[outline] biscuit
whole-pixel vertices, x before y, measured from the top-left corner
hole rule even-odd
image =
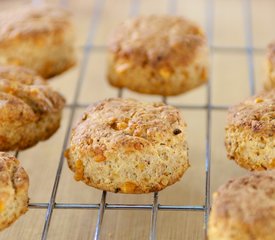
[[[275,41],[268,46],[267,57],[267,75],[264,87],[265,87],[266,91],[267,90],[274,88],[275,88]]]
[[[24,169],[19,165],[19,161],[9,153],[0,152],[0,213],[0,231],[7,227],[28,210],[28,193],[29,181],[28,176]]]
[[[111,85],[120,88],[125,87],[137,92],[149,94],[156,94],[165,96],[176,95],[183,93],[201,85],[207,81],[208,75],[208,60],[207,53],[206,38],[199,26],[181,17],[160,15],[161,16],[154,15],[150,16],[142,16],[128,20],[119,25],[113,33],[110,40],[109,51],[108,79]]]
[[[65,152],[69,167],[75,174],[74,176],[76,180],[80,180],[93,187],[107,191],[125,193],[147,193],[161,190],[179,180],[189,166],[185,130],[186,125],[180,115],[179,111],[173,107],[165,105],[161,103],[144,103],[130,99],[107,99],[92,105],[84,112],[80,120],[73,129],[69,148]]]
[[[250,175],[231,180],[227,183],[219,188],[217,192],[213,194],[213,201],[212,208],[209,219],[208,232],[208,240],[274,240],[275,226],[275,170],[270,171],[256,172]]]
[[[43,6],[31,6],[17,10],[3,13],[0,14],[0,65],[12,65],[23,66],[35,70],[37,73],[45,78],[49,78],[61,73],[73,66],[75,64],[74,41],[74,32],[69,13],[64,9],[45,5]]]
[[[229,159],[235,160],[240,166],[250,170],[263,170],[275,168],[275,89],[268,92],[263,92],[256,95],[237,105],[230,108],[228,114],[228,123],[226,129],[225,143]]]
[[[42,78],[38,76],[31,70],[26,69],[22,67],[8,66],[0,66],[0,147],[0,151],[22,150],[34,145],[39,141],[48,139],[59,127],[63,108],[65,103],[64,98],[58,93],[52,90]]]

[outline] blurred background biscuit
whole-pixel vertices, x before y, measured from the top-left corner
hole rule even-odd
[[[49,78],[59,74],[72,67],[75,63],[74,36],[74,32],[69,12],[66,10],[61,8],[45,5],[40,6],[30,6],[8,12],[0,13],[0,65],[12,65],[23,66],[35,70],[37,73],[45,78]]]
[[[27,174],[23,168],[19,165],[19,161],[12,155],[4,152],[0,152],[0,231],[7,227],[11,224],[21,215],[25,213],[28,209],[28,197],[29,179]]]
[[[208,75],[208,63],[206,38],[201,28],[194,23],[184,18],[175,16],[154,15],[142,16],[128,20],[120,24],[113,33],[110,40],[109,51],[108,79],[111,85],[120,88],[125,87],[137,92],[151,94],[157,94],[165,96],[176,95],[183,93],[201,85],[207,81]]]
[[[48,139],[59,127],[65,100],[60,94],[50,88],[46,82],[40,77],[36,75],[33,71],[22,67],[10,66],[0,66],[0,150],[2,151],[23,150],[36,144],[37,142]]]
[[[274,240],[275,224],[275,170],[271,171],[258,172],[250,175],[233,179],[229,181],[218,189],[218,191],[213,194],[213,202],[209,220],[208,239],[211,240],[248,240],[252,239],[257,240]]]

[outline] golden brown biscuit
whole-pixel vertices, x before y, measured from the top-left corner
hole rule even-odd
[[[71,138],[70,146],[65,153],[70,168],[75,174],[75,179],[84,181],[88,185],[104,190],[113,192],[130,193],[146,193],[155,191],[159,191],[179,180],[189,166],[186,140],[185,135],[185,124],[178,110],[173,107],[165,105],[161,103],[144,103],[129,99],[107,99],[90,106],[84,113],[82,117],[73,130]]]
[[[209,240],[274,240],[275,226],[275,170],[271,171],[267,171],[254,173],[250,175],[231,180],[226,184],[220,187],[218,191],[213,194],[213,202],[209,220],[208,239]]]
[[[46,6],[31,6],[14,11],[3,13],[0,14],[0,65],[11,65],[24,66],[34,70],[40,75],[46,78],[49,78],[61,73],[71,67],[75,64],[74,41],[74,36],[72,24],[70,18],[70,14],[64,9],[44,5]]]
[[[48,139],[59,127],[63,108],[65,101],[63,97],[58,93],[52,90],[42,78],[38,76],[32,71],[21,67],[9,66],[0,66],[0,147],[0,151],[22,150],[34,145],[39,141]]]
[[[268,90],[274,88],[275,88],[275,41],[268,46],[267,59],[267,78],[265,82],[265,89]]]
[[[28,193],[29,181],[28,176],[24,169],[19,165],[19,161],[9,153],[0,152],[0,231],[7,227],[11,224],[21,215],[25,213],[28,209]]]
[[[154,15],[150,16],[142,16],[123,22],[114,32],[111,38],[109,48],[110,55],[109,57],[108,78],[111,85],[121,88],[125,87],[137,92],[151,94],[157,94],[166,96],[173,95],[178,95],[196,87],[206,82],[208,77],[208,62],[207,55],[206,38],[199,26],[181,17],[171,16],[159,16]]]
[[[268,92],[263,92],[247,99],[243,102],[229,109],[228,118],[228,124],[226,128],[226,134],[225,143],[228,155],[228,158],[236,161],[241,166],[250,170],[262,170],[275,168],[275,89]]]

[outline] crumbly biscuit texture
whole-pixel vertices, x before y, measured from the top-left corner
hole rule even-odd
[[[211,240],[274,240],[275,224],[275,170],[269,171],[257,172],[250,175],[231,180],[226,184],[220,187],[217,192],[213,194],[213,201],[209,224],[208,239]]]
[[[30,6],[18,10],[2,13],[0,15],[0,65],[12,65],[23,66],[35,70],[37,73],[45,78],[49,78],[61,73],[75,64],[74,41],[74,32],[70,14],[67,10],[47,5],[40,6]]]
[[[28,209],[28,193],[29,181],[28,176],[24,169],[19,165],[19,161],[10,154],[2,152],[0,152],[0,214],[0,231],[4,229],[14,222],[19,216],[25,213]]]
[[[121,99],[107,99],[90,106],[84,113],[82,117],[73,130],[71,138],[70,146],[65,153],[68,160],[69,167],[74,171],[76,180],[82,180],[87,184],[100,189],[113,192],[130,193],[146,193],[161,190],[167,186],[172,184],[179,180],[189,165],[188,159],[187,146],[185,135],[185,124],[179,113],[175,108],[159,103],[144,103],[129,99]]]
[[[22,150],[35,145],[38,141],[47,139],[59,128],[62,110],[65,102],[64,98],[58,93],[52,90],[42,78],[38,76],[32,71],[21,67],[9,66],[0,66],[0,139],[0,151]]]
[[[266,92],[262,92],[252,97],[251,97],[239,104],[230,108],[228,115],[228,123],[226,129],[226,134],[225,143],[228,155],[229,158],[234,160],[241,166],[250,170],[263,170],[275,168],[275,89]]]
[[[266,66],[267,72],[266,80],[264,85],[266,90],[268,90],[274,88],[275,88],[275,41],[268,46]]]
[[[111,37],[109,47],[110,53],[109,60],[108,77],[109,81],[113,86],[120,87],[126,87],[132,90],[143,93],[166,95],[176,95],[182,93],[200,85],[206,81],[208,76],[208,64],[207,55],[206,38],[202,30],[195,24],[181,17],[171,16],[162,16],[153,15],[149,16],[142,16],[132,19],[127,20],[118,26]]]

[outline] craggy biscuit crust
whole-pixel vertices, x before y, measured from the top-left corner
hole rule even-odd
[[[0,66],[0,151],[22,150],[34,145],[39,141],[48,139],[59,127],[60,123],[62,109],[63,109],[65,102],[64,98],[58,93],[52,90],[42,78],[38,76],[32,71],[21,67],[9,66]]]
[[[275,224],[275,170],[270,171],[256,172],[250,175],[231,180],[226,184],[220,187],[217,192],[213,194],[213,201],[209,224],[209,230],[208,239],[213,240],[274,240]]]
[[[68,165],[75,174],[75,179],[83,181],[87,184],[94,187],[112,192],[131,193],[146,193],[161,190],[167,186],[172,184],[179,180],[189,165],[188,159],[187,146],[185,135],[185,124],[178,111],[173,107],[165,105],[161,103],[144,103],[129,99],[107,99],[90,106],[83,114],[81,119],[76,125],[72,132],[70,147],[66,150],[65,155],[68,160]]]
[[[11,224],[21,215],[25,213],[28,209],[28,195],[29,179],[27,174],[23,168],[19,165],[19,161],[10,154],[2,152],[0,152],[0,214],[0,231],[7,227]]]
[[[0,65],[12,65],[23,66],[35,70],[37,73],[45,78],[49,78],[61,73],[71,67],[75,64],[74,43],[74,32],[69,13],[64,9],[46,5],[40,6],[30,6],[18,10],[2,13],[0,15]]]
[[[207,81],[208,73],[208,66],[206,42],[206,37],[200,28],[195,24],[181,17],[160,15],[152,15],[150,16],[142,16],[128,20],[119,25],[111,37],[109,48],[110,54],[109,59],[108,78],[111,85],[118,87],[126,87],[132,90],[143,93],[166,95],[176,95],[182,93],[200,85]]]
[[[263,92],[251,97],[239,104],[230,108],[228,114],[228,124],[226,128],[226,134],[225,143],[228,155],[228,158],[235,160],[239,165],[250,170],[262,170],[275,168],[275,89],[267,92]]]

